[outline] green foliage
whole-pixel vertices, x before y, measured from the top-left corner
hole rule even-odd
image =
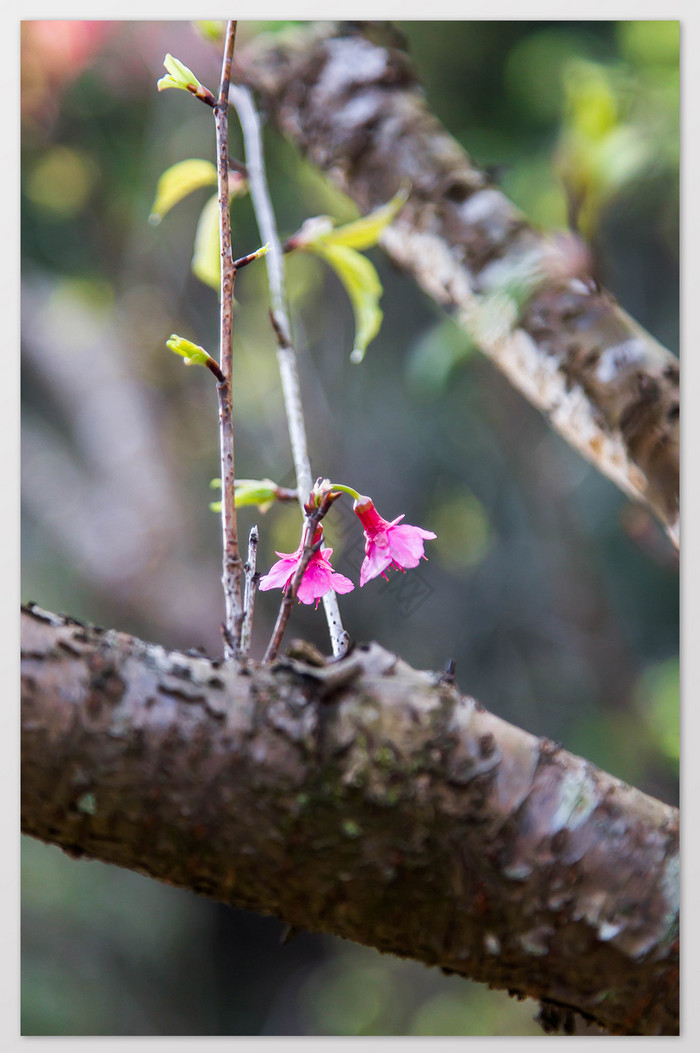
[[[541,126],[552,125],[559,121],[561,113],[562,84],[565,70],[569,62],[584,57],[589,57],[595,45],[595,40],[583,34],[579,27],[576,31],[560,26],[547,26],[527,35],[518,41],[507,56],[504,74],[505,86],[514,104],[529,122]]]
[[[266,478],[261,480],[253,479],[235,479],[235,507],[257,506],[262,513],[267,512],[278,499],[279,488],[276,483]],[[221,478],[213,478],[210,483],[211,489],[221,489]],[[212,502],[209,506],[211,511],[220,512],[222,506],[221,502]]]
[[[220,225],[218,195],[214,194],[205,204],[200,214],[195,235],[194,250],[191,266],[194,274],[201,281],[212,288],[218,293],[220,289],[221,273]]]
[[[589,240],[595,234],[603,208],[609,200],[642,171],[652,158],[652,144],[647,141],[638,126],[626,119],[624,102],[625,80],[619,72],[596,63],[576,59],[568,63],[564,72],[565,106],[557,162],[557,168],[566,188],[578,228]]]
[[[321,241],[308,245],[307,249],[319,255],[334,271],[346,290],[352,304],[355,318],[355,337],[351,360],[356,363],[362,361],[368,345],[377,334],[380,328],[383,316],[379,301],[383,290],[375,268],[369,260],[355,250],[341,244],[328,244]]]
[[[676,20],[669,21],[659,20],[632,20],[618,22],[617,31],[622,55],[629,61],[642,68],[653,69],[665,68],[677,71],[678,67],[680,44],[680,23]]]
[[[530,219],[550,228],[565,225],[567,218],[561,202],[564,183],[569,199],[569,215],[577,218],[582,232],[590,239],[601,229],[601,213],[610,209],[633,183],[650,182],[665,170],[675,175],[678,165],[679,22],[646,20],[609,23],[619,47],[612,49],[597,25],[545,25],[523,34],[506,56],[503,73],[506,90],[522,120],[507,139],[499,140],[502,123],[496,121],[497,133],[490,128],[478,160],[503,162],[507,167],[503,183],[505,191],[522,207]],[[469,128],[467,145],[473,150],[485,133],[479,128]],[[530,147],[526,153],[512,149],[518,134],[529,137]],[[555,137],[558,144],[553,158],[552,141]]]
[[[159,180],[149,220],[155,226],[174,205],[199,188],[217,184],[217,172],[213,162],[202,159],[190,158],[176,163],[164,172]],[[196,277],[218,293],[220,289],[220,245],[218,193],[207,200],[199,216],[195,235],[193,256],[191,266]],[[247,180],[237,172],[229,172],[229,193],[230,201],[247,190]]]
[[[170,209],[188,195],[201,187],[217,184],[217,170],[212,162],[204,159],[192,158],[177,162],[162,174],[157,184],[156,193],[149,220],[153,225],[157,224]]]
[[[680,700],[680,681],[679,660],[675,657],[650,666],[641,677],[637,687],[636,698],[638,711],[643,719],[656,746],[670,761],[677,763],[680,755],[680,726],[679,722]]]
[[[168,53],[165,58],[163,63],[168,73],[160,78],[157,83],[158,91],[175,88],[187,91],[201,91],[203,86],[191,70],[181,62]]]
[[[204,39],[216,45],[222,44],[225,34],[226,23],[222,20],[195,20],[194,25],[197,30]]]
[[[381,234],[394,219],[405,203],[408,197],[408,189],[402,188],[390,201],[364,216],[340,226],[319,233],[312,244],[339,245],[357,250],[370,248],[378,244]]]
[[[166,346],[175,354],[182,356],[186,365],[202,365],[206,366],[211,357],[203,348],[176,334],[172,334],[166,342]]]
[[[291,247],[312,252],[321,257],[335,272],[348,294],[355,315],[355,335],[351,361],[362,362],[368,345],[379,331],[383,316],[379,303],[383,290],[375,268],[367,258],[361,255],[358,249],[367,249],[377,244],[381,234],[392,221],[407,199],[408,193],[403,187],[389,202],[360,218],[342,226],[333,228],[330,217],[317,217],[306,222],[299,232],[290,241]]]

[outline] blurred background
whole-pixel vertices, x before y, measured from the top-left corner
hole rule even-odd
[[[218,344],[217,295],[191,269],[195,232],[212,188],[192,192],[156,226],[148,223],[159,175],[178,160],[215,157],[211,113],[181,91],[156,92],[166,51],[179,57],[216,91],[220,51],[189,22],[30,22],[22,26],[22,358],[23,600],[175,647],[221,652],[220,528],[208,482],[219,473],[215,382],[205,369],[183,370],[164,342],[174,331],[214,351]],[[419,570],[340,598],[345,625],[356,640],[376,639],[418,667],[436,669],[455,658],[459,687],[508,721],[550,738],[666,802],[677,804],[678,720],[678,562],[659,526],[570,449],[412,283],[372,249],[383,287],[384,325],[359,366],[350,362],[354,317],[342,287],[320,259],[296,254],[286,265],[314,471],[373,495],[380,512],[438,532]],[[72,861],[55,848],[23,840],[22,1033],[28,1035],[537,1035],[536,1005],[331,937],[301,934],[283,946],[281,922],[234,910],[97,862]],[[589,245],[596,274],[630,313],[675,354],[678,350],[678,22],[485,22],[400,23],[434,112],[532,220],[548,231],[575,223]],[[253,265],[236,281],[235,356],[236,459],[239,475],[294,485],[262,264]],[[264,132],[268,172],[282,238],[311,215],[353,219],[355,210],[269,128]],[[260,525],[259,570],[298,545],[300,518],[294,505],[240,510],[240,535]],[[325,523],[336,569],[355,578],[363,550],[350,508],[340,501]],[[232,201],[234,254],[243,255],[260,244],[249,198]],[[330,651],[322,610],[297,607],[288,632]],[[252,649],[261,656],[276,615],[279,594],[260,593]],[[286,23],[241,23],[236,46]],[[242,159],[241,133],[231,115],[231,153]]]

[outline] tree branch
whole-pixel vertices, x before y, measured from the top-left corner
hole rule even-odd
[[[30,607],[22,612],[22,828],[77,855],[93,856],[242,907],[279,916],[296,928],[328,932],[578,1011],[614,1033],[678,1034],[678,813],[552,744],[509,725],[433,674],[416,671],[374,643],[324,667],[289,658],[269,667],[245,670],[219,660],[167,651],[114,631],[107,632]]]
[[[217,386],[219,406],[219,429],[222,497],[221,512],[223,551],[222,581],[225,601],[224,652],[229,659],[238,655],[244,614],[242,603],[242,562],[239,551],[235,497],[235,465],[233,415],[233,364],[232,360],[233,294],[236,273],[232,253],[229,202],[228,129],[228,101],[232,59],[237,22],[230,19],[227,23],[219,96],[214,109],[216,132],[218,197],[219,203],[221,271],[220,296],[220,361],[223,378]]]
[[[325,27],[301,30],[297,35],[258,37],[241,59],[236,75],[257,89],[278,128],[365,212],[388,200],[403,181],[413,187],[408,201],[381,239],[385,249],[435,301],[448,310],[508,378],[546,417],[556,430],[632,498],[648,503],[678,545],[679,433],[679,361],[631,319],[607,293],[573,267],[571,252],[537,233],[428,110],[405,53],[394,47],[379,46],[345,26],[335,30]],[[514,284],[527,292],[514,317],[492,309]]]

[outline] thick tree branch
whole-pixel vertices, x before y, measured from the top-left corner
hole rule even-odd
[[[375,644],[322,667],[291,658],[259,670],[165,650],[116,632],[91,628],[33,607],[22,613],[22,823],[24,831],[79,855],[86,854],[234,904],[286,919],[293,927],[329,932],[581,1012],[616,1033],[675,1034],[678,1030],[678,813],[550,743],[506,724],[433,674],[416,671]]]
[[[428,110],[405,53],[392,46],[379,46],[345,26],[336,31],[325,27],[257,39],[241,59],[237,75],[256,88],[281,131],[365,212],[388,200],[405,180],[412,188],[410,199],[381,240],[385,249],[433,299],[449,311],[510,380],[544,414],[556,430],[632,498],[647,502],[678,544],[679,361],[636,324],[606,292],[572,266],[572,254],[536,232]]]

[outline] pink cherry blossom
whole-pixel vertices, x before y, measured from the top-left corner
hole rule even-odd
[[[378,514],[371,499],[362,495],[354,502],[354,510],[362,522],[365,534],[365,558],[361,567],[360,586],[380,575],[387,579],[386,570],[391,567],[403,571],[417,566],[421,558],[426,558],[424,554],[424,540],[436,538],[436,534],[418,527],[407,525],[398,525],[405,516],[401,516],[389,523]]]
[[[296,597],[301,603],[308,604],[317,603],[330,590],[342,594],[350,592],[355,588],[353,582],[343,575],[333,570],[329,561],[333,550],[329,548],[322,548],[313,554],[300,583]],[[260,579],[259,588],[264,591],[274,588],[281,588],[286,592],[294,576],[303,552],[303,543],[294,554],[276,553],[280,558],[265,576]]]

